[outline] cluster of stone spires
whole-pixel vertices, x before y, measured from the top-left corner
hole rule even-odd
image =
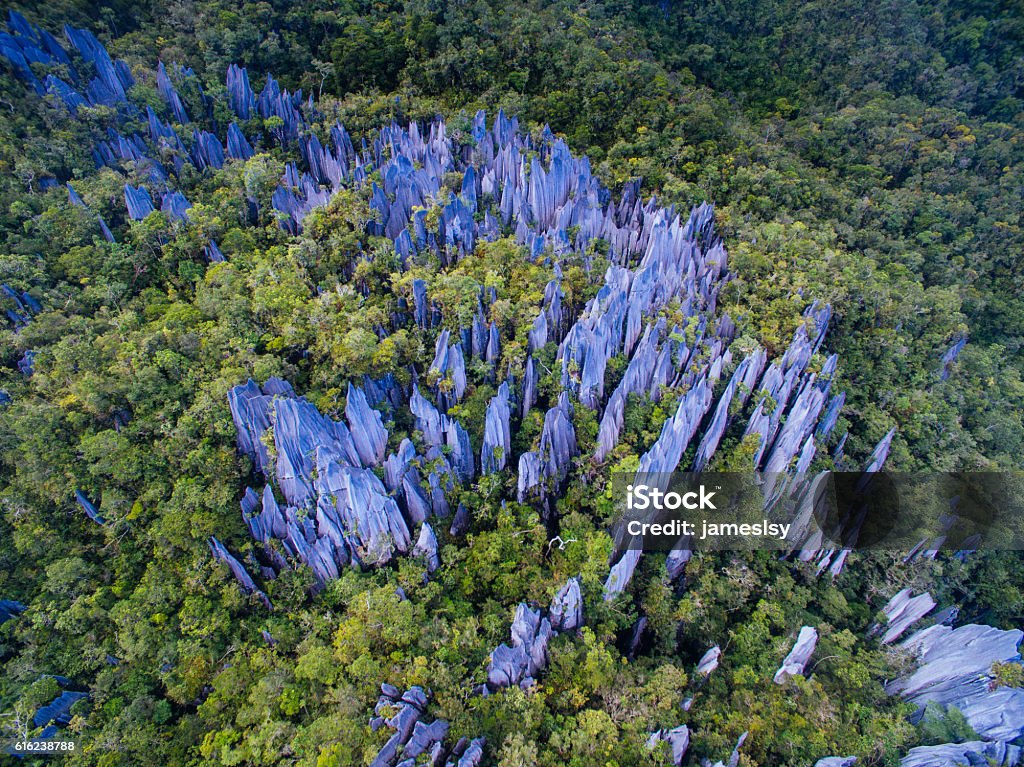
[[[476,243],[510,233],[535,256],[552,258],[554,274],[529,333],[528,356],[521,381],[506,376],[488,407],[479,463],[466,430],[446,413],[466,392],[466,359],[475,355],[500,376],[502,337],[487,315],[495,296],[482,294],[472,326],[438,333],[431,370],[439,379],[430,402],[415,385],[406,392],[390,377],[349,388],[345,424],[326,417],[280,379],[237,387],[230,396],[241,449],[268,480],[261,494],[249,489],[241,502],[247,526],[266,553],[265,579],[290,563],[270,541],[281,541],[285,554],[308,565],[322,584],[352,564],[381,564],[402,553],[422,557],[429,572],[441,565],[431,522],[449,516],[448,494],[482,474],[517,468],[517,498],[549,507],[579,454],[572,420],[574,402],[601,413],[595,459],[605,460],[619,440],[628,396],[660,397],[663,386],[686,391],[640,465],[644,473],[706,468],[733,420],[745,417],[745,434],[759,438],[753,467],[768,472],[803,474],[835,427],[846,397],[830,391],[837,357],[810,371],[830,319],[830,308],[812,303],[785,354],[770,363],[764,350],[754,348],[733,366],[734,322],[717,311],[718,293],[729,277],[725,252],[715,235],[711,206],[699,206],[684,222],[673,209],[640,200],[638,183],[628,185],[617,203],[592,175],[587,157],[575,158],[547,129],[537,138],[520,133],[517,120],[499,113],[490,129],[482,112],[473,119],[470,143],[456,145],[442,122],[385,127],[372,143],[356,148],[343,125],[335,125],[324,142],[308,129],[317,115],[312,100],[283,90],[271,76],[257,97],[244,68],[228,68],[229,103],[236,116],[223,135],[193,126],[175,86],[195,73],[159,63],[155,80],[174,122],[145,107],[149,138],[112,132],[92,149],[96,168],[133,163],[145,183],[124,185],[127,217],[139,221],[158,208],[174,220],[188,221],[189,200],[173,185],[187,162],[201,171],[252,158],[255,145],[297,146],[300,161],[289,163],[271,201],[284,230],[298,234],[307,215],[343,187],[365,184],[373,171],[380,171],[381,184],[372,183],[370,203],[379,216],[367,233],[389,237],[403,259],[428,250],[449,265],[473,250]],[[904,643],[922,653],[926,665],[891,689],[919,703],[933,699],[959,706],[985,742],[935,747],[950,754],[913,749],[905,766],[977,754],[1014,763],[1020,752],[1008,742],[1019,735],[1021,697],[1002,688],[982,691],[975,676],[956,675],[964,667],[959,648],[971,647],[970,663],[1019,660],[1019,634],[973,626],[933,627]],[[128,96],[135,81],[125,62],[113,60],[91,32],[65,27],[67,40],[96,76],[80,75],[68,51],[51,35],[10,11],[9,34],[0,33],[0,52],[37,94],[55,96],[73,115],[83,106],[110,106],[131,117],[141,113]],[[583,622],[579,583],[571,578],[546,614],[521,603],[513,620],[512,643],[493,652],[486,689],[530,682],[546,663],[546,641],[553,631],[572,631]],[[586,250],[597,238],[608,242],[611,260],[602,289],[575,320],[563,315],[559,257]],[[533,355],[549,343],[557,344],[562,391],[546,414],[538,446],[516,457],[511,454],[511,428],[536,402],[539,376]],[[387,434],[378,409],[409,407],[427,446],[422,456],[408,439],[386,457]],[[442,319],[424,280],[413,282],[412,321],[422,329],[438,327]],[[816,634],[807,626],[778,673],[778,681],[802,672],[814,649]],[[270,603],[244,566],[214,537],[210,548],[248,591]],[[848,552],[821,549],[813,539],[804,543],[799,556],[837,575]],[[609,599],[626,588],[640,553],[627,552],[613,567],[604,594]],[[618,355],[629,359],[625,375],[612,393],[603,391],[607,363]],[[681,758],[690,738],[684,727],[653,734]],[[912,623],[921,603],[897,608],[886,642]],[[884,463],[894,434],[891,430],[870,456],[867,471],[878,471]],[[459,765],[479,762],[482,742],[455,748]],[[27,293],[14,298],[27,313],[11,320],[22,324],[41,307]],[[669,327],[663,310],[677,302],[689,325]],[[51,74],[39,80],[30,64],[63,67],[71,82]],[[466,532],[470,512],[460,505],[452,518],[452,534]],[[681,574],[689,553],[681,550],[667,564],[672,578]],[[961,338],[942,359],[944,379],[965,343]],[[90,518],[103,525],[99,510],[79,491],[78,502]],[[256,117],[268,121],[265,135],[244,132]],[[445,176],[462,173],[460,189],[445,189]],[[224,260],[215,241],[205,248],[210,261]],[[436,228],[427,226],[429,206],[439,206]],[[691,466],[679,466],[690,445],[696,447]],[[107,224],[97,216],[102,237],[115,240]],[[70,204],[86,206],[68,182]],[[276,460],[272,462],[264,439],[271,432]],[[716,385],[727,372],[730,378],[715,401]],[[721,652],[700,665],[713,671]],[[384,467],[383,483],[371,469]],[[208,114],[211,101],[198,89]],[[833,452],[840,458],[845,434]]]
[[[931,617],[932,623],[917,631],[897,645],[916,661],[916,665],[902,676],[889,682],[885,687],[887,694],[900,696],[919,707],[912,721],[919,721],[929,703],[943,709],[956,708],[979,739],[965,742],[915,747],[900,762],[901,767],[956,767],[967,764],[1020,765],[1024,753],[1014,742],[1024,735],[1024,690],[999,683],[994,671],[996,663],[1021,663],[1021,644],[1024,634],[1020,629],[1003,630],[980,624],[949,625],[957,616],[956,609],[948,609]],[[913,596],[909,588],[897,593],[883,609],[885,623],[875,627],[872,633],[881,634],[882,644],[895,643],[910,627],[922,621],[937,605],[928,592]],[[814,650],[809,627],[804,627],[797,642],[775,679],[781,682],[788,673],[802,673]],[[854,757],[846,757],[842,764],[854,764]]]
[[[957,616],[953,608],[932,616],[932,622],[900,643],[899,647],[918,661],[916,667],[886,685],[886,693],[901,696],[919,708],[912,721],[920,720],[928,704],[957,708],[980,740],[912,748],[900,762],[901,767],[955,767],[978,764],[1017,765],[1022,760],[1022,749],[1013,742],[1024,735],[1024,690],[999,683],[992,668],[998,663],[1021,663],[1020,646],[1024,633],[1018,629],[1004,630],[973,623],[954,628],[949,625]],[[883,644],[895,643],[910,627],[923,621],[937,604],[928,592],[913,596],[909,588],[898,592],[882,610],[886,622],[873,628],[869,635],[879,635]],[[803,626],[774,677],[775,684],[786,685],[794,676],[813,675],[816,664],[810,664],[819,639],[816,628]],[[647,746],[651,748],[665,740],[674,765],[680,765],[690,743],[690,733],[685,724],[674,729],[652,732]],[[717,644],[707,651],[696,666],[696,674],[705,679],[717,669],[724,654]],[[814,767],[852,767],[858,758],[830,756],[818,760]],[[738,764],[738,752],[747,736],[743,733],[727,764]],[[682,706],[688,712],[693,701],[689,698]]]
[[[486,684],[478,686],[477,691],[485,695],[503,688],[518,686],[527,690],[536,682],[536,678],[547,665],[549,640],[560,632],[573,632],[584,624],[583,599],[578,578],[570,578],[554,596],[549,610],[532,609],[524,602],[517,606],[511,626],[511,645],[502,643],[490,654]]]
[[[373,231],[390,237],[403,257],[427,248],[452,261],[471,250],[478,238],[491,239],[509,230],[536,255],[549,247],[556,258],[600,238],[608,241],[613,262],[600,293],[570,328],[563,322],[558,267],[530,332],[531,353],[549,342],[558,342],[563,386],[588,408],[603,409],[597,459],[605,457],[617,441],[626,396],[645,392],[656,399],[663,384],[690,389],[658,441],[642,459],[648,471],[675,464],[711,406],[712,387],[731,360],[732,321],[726,316],[714,320],[718,292],[727,275],[725,253],[714,234],[711,207],[701,206],[683,223],[672,209],[640,201],[637,184],[630,184],[617,204],[592,175],[587,158],[576,158],[546,130],[538,140],[520,133],[517,121],[500,114],[489,130],[482,112],[473,119],[470,145],[454,146],[440,121],[422,133],[418,125],[385,127],[371,146],[357,151],[342,125],[331,128],[329,148],[305,130],[314,111],[310,100],[303,115],[301,95],[284,92],[271,76],[257,97],[243,67],[228,70],[229,103],[239,120],[280,118],[267,140],[296,143],[307,171],[289,163],[274,200],[284,228],[297,232],[305,215],[343,185],[365,183],[369,169],[381,171],[382,187],[372,186],[372,204],[381,217]],[[135,82],[124,61],[114,61],[90,32],[66,27],[66,38],[97,75],[88,81],[77,73],[68,54],[53,37],[12,11],[2,51],[37,92],[55,94],[72,112],[82,105],[118,107],[131,116],[138,112],[127,94]],[[188,150],[176,127],[145,108],[153,152],[140,136],[113,133],[92,150],[98,168],[129,161],[142,168],[159,193],[162,209],[172,218],[187,219],[188,200],[167,185],[188,161],[200,169],[221,167],[226,159],[248,159],[253,147],[237,123],[228,124],[225,147],[214,134],[193,127]],[[786,402],[810,356],[805,330],[801,327],[789,352],[760,379],[762,396],[778,403],[771,415],[758,408],[746,428],[762,435],[758,459],[772,445],[767,467],[784,466],[800,447],[801,469],[815,453],[808,429],[820,409],[836,360],[830,358],[815,389],[802,377],[792,410]],[[519,457],[519,498],[542,497],[564,477],[576,451],[570,398],[562,396],[546,415],[540,447]],[[459,344],[440,338],[434,368],[454,382],[453,396],[436,416],[416,391],[411,398],[418,420],[429,428],[465,390],[463,349],[496,365],[501,343],[494,322],[487,327],[483,304],[472,327],[463,329]],[[749,398],[767,361],[758,349],[736,368],[699,447],[696,467],[706,465],[725,430],[732,397]],[[509,390],[505,382],[488,410],[488,425],[481,451],[481,473],[505,467],[509,460]],[[677,341],[681,328],[667,329],[664,321],[643,323],[673,300],[680,300],[684,316],[698,319],[696,338],[692,345]],[[175,121],[183,127],[191,120],[163,63],[158,64],[156,83]],[[156,209],[149,189],[125,184],[128,218],[141,219]],[[630,357],[628,372],[604,408],[604,369],[612,356]],[[529,357],[516,409],[520,416],[534,404],[537,371]],[[421,280],[413,287],[417,325],[437,324]],[[21,61],[65,66],[72,84],[51,76],[42,84]],[[815,436],[826,438],[843,404],[841,393],[831,400]],[[462,188],[439,200],[445,173],[462,171]],[[426,203],[443,205],[436,231],[426,231]],[[816,351],[829,316],[827,308],[814,310]],[[471,462],[462,461],[459,473],[464,482],[472,477]],[[457,446],[466,444],[465,436],[447,424]],[[223,258],[213,241],[206,250],[213,261]],[[73,205],[85,205],[70,184],[67,189]],[[784,414],[786,427],[777,440],[774,434]],[[178,80],[194,74],[175,67]],[[105,238],[112,239],[108,226],[99,220]],[[171,167],[156,158],[171,155]]]
[[[427,723],[425,715],[430,696],[420,686],[413,686],[403,693],[391,684],[384,683],[370,723],[371,728],[375,733],[385,726],[394,731],[371,763],[371,767],[414,767],[421,764],[430,767],[479,767],[483,757],[484,738],[472,739],[462,738],[449,748],[444,741],[450,727],[446,721],[439,719]]]
[[[261,388],[251,381],[230,391],[229,402],[239,436],[239,448],[253,459],[254,465],[282,493],[286,506],[279,505],[270,482],[259,496],[250,488],[242,500],[243,515],[252,535],[265,546],[266,554],[277,567],[285,565],[266,544],[273,538],[283,542],[286,552],[309,566],[320,584],[338,576],[338,568],[351,564],[383,565],[397,553],[408,554],[414,549],[409,523],[425,525],[420,537],[429,559],[436,558],[436,541],[425,521],[428,514],[447,515],[447,508],[433,506],[413,473],[415,452],[409,442],[385,460],[387,433],[378,410],[360,387],[349,386],[345,412],[348,424],[325,417],[304,398],[296,396],[289,383],[273,378]],[[379,466],[384,467],[388,488],[371,469]],[[439,451],[426,459],[445,463],[448,459]],[[272,432],[273,458],[263,437]],[[382,386],[378,383],[371,395],[382,396]],[[438,503],[444,503],[444,492],[438,494]],[[450,464],[441,474],[452,475]]]
[[[494,239],[508,229],[537,256],[550,247],[557,256],[570,250],[582,251],[597,238],[608,241],[614,262],[621,267],[641,259],[628,293],[630,308],[622,350],[629,355],[647,317],[675,293],[689,317],[702,308],[712,315],[725,271],[724,251],[713,247],[697,261],[688,243],[714,238],[711,209],[681,225],[673,208],[660,208],[653,199],[642,204],[637,183],[628,185],[618,204],[610,204],[610,195],[592,175],[588,158],[576,158],[546,128],[538,139],[520,133],[517,120],[500,114],[488,130],[483,112],[475,115],[467,144],[454,146],[443,122],[435,121],[422,133],[419,125],[385,127],[370,146],[364,140],[358,151],[342,124],[334,124],[325,143],[309,128],[319,116],[312,99],[283,89],[269,74],[258,97],[245,69],[232,64],[227,71],[228,105],[242,124],[258,130],[249,139],[237,121],[218,131],[211,104],[191,70],[172,66],[174,78],[161,61],[155,74],[156,85],[174,122],[162,120],[150,105],[145,107],[150,146],[137,133],[126,137],[114,130],[92,150],[97,168],[131,162],[154,189],[125,184],[127,217],[138,221],[159,208],[173,220],[187,220],[190,203],[172,183],[187,162],[199,169],[222,167],[226,160],[248,160],[255,144],[278,144],[298,152],[302,164],[290,162],[271,200],[282,227],[297,234],[307,213],[324,205],[341,187],[365,184],[370,172],[379,171],[382,186],[372,183],[371,204],[379,217],[368,233],[389,236],[403,259],[426,248],[448,263],[473,250],[478,239]],[[142,116],[128,94],[136,82],[125,61],[114,60],[90,32],[65,26],[65,37],[95,78],[78,73],[70,55],[54,37],[11,10],[6,34],[0,33],[0,52],[37,93],[54,97],[74,113],[80,105],[116,107],[126,118]],[[609,275],[608,287],[615,293],[590,324],[577,324],[588,353],[585,361],[577,338],[566,339],[573,361],[583,365],[578,394],[584,405],[601,396],[602,372],[623,331],[615,329],[625,286],[622,274]],[[188,82],[198,91],[202,110],[214,133],[194,126],[173,81]],[[41,83],[28,63],[58,68],[72,79],[70,84],[51,74]],[[463,172],[460,190],[446,190],[442,184],[449,171]],[[538,317],[538,335],[559,334],[560,325]],[[436,230],[427,226],[429,206],[441,207]],[[944,375],[964,344],[958,342],[944,360]],[[215,241],[205,248],[211,261],[223,258]],[[718,331],[728,336],[732,323],[724,317]],[[103,237],[113,239],[108,226],[100,219]],[[601,448],[607,450],[614,418]],[[72,203],[82,202],[69,186]],[[829,411],[837,416],[841,403]]]

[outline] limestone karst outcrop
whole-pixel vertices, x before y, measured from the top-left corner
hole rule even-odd
[[[444,743],[449,730],[449,723],[441,719],[428,720],[427,709],[430,699],[428,693],[418,686],[413,686],[404,692],[384,682],[369,726],[375,733],[385,727],[394,731],[371,762],[371,767],[412,767],[423,764],[433,767],[479,767],[483,753],[484,738],[478,738],[471,741],[463,738],[450,747]]]
[[[805,626],[801,628],[795,644],[774,676],[773,681],[777,684],[782,684],[789,677],[803,674],[806,666],[817,645],[818,634],[815,628]]]
[[[1024,635],[1021,630],[1002,630],[989,626],[969,624],[955,628],[939,624],[917,631],[898,646],[913,656],[917,664],[912,672],[889,683],[886,687],[887,693],[901,696],[922,708],[929,703],[958,708],[976,733],[987,741],[1009,743],[1024,734],[1024,690],[998,685],[993,674],[993,664],[1021,661],[1020,645]]]

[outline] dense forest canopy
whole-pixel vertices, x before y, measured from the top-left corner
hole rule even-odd
[[[684,392],[628,403],[619,444],[604,461],[593,460],[599,415],[577,405],[571,415],[581,450],[556,511],[564,547],[550,544],[550,522],[530,503],[515,503],[515,472],[489,474],[454,498],[472,511],[467,539],[439,530],[441,569],[410,557],[378,569],[349,569],[320,589],[306,566],[261,582],[274,609],[238,587],[207,546],[213,535],[251,567],[255,548],[238,510],[254,464],[239,452],[227,393],[246,381],[282,376],[325,415],[343,416],[351,383],[392,374],[400,386],[426,385],[440,325],[378,333],[425,280],[449,332],[472,321],[481,289],[494,292],[489,317],[503,331],[503,365],[521,378],[530,321],[555,271],[505,233],[452,264],[422,258],[404,269],[391,241],[375,231],[370,187],[344,189],[292,234],[280,226],[271,199],[296,150],[274,140],[277,118],[242,120],[255,156],[202,170],[186,164],[175,182],[191,203],[188,223],[158,212],[135,222],[125,211],[124,183],[147,183],[141,163],[97,169],[90,150],[113,129],[147,135],[146,119],[101,106],[70,110],[30,90],[5,58],[0,74],[0,281],[41,305],[27,324],[0,328],[0,595],[27,608],[0,626],[0,710],[10,734],[61,691],[56,675],[90,696],[75,704],[67,727],[84,747],[71,763],[368,765],[387,737],[366,725],[382,683],[430,688],[431,716],[448,721],[454,737],[486,737],[486,764],[669,765],[669,748],[647,749],[649,733],[687,723],[691,759],[725,760],[744,731],[740,765],[805,765],[829,754],[857,755],[863,764],[895,764],[913,746],[973,739],[969,725],[942,709],[911,723],[912,706],[882,689],[909,661],[867,634],[890,597],[907,586],[959,611],[959,620],[1017,629],[1024,619],[1024,558],[996,552],[904,562],[898,555],[855,553],[836,579],[769,554],[695,554],[681,584],[666,577],[665,556],[644,557],[627,593],[611,601],[600,598],[609,567],[605,481],[613,470],[634,470]],[[712,201],[732,273],[717,302],[736,323],[737,347],[782,356],[814,299],[833,308],[825,346],[840,359],[832,385],[847,394],[834,437],[848,431],[844,460],[858,468],[893,428],[889,467],[917,471],[1020,470],[1024,447],[1024,230],[1024,9],[1019,2],[524,2],[228,2],[224,0],[8,5],[62,41],[64,23],[92,31],[132,72],[131,102],[177,124],[155,77],[164,61],[193,120],[224,139],[231,113],[228,66],[245,66],[257,94],[269,76],[315,100],[314,132],[342,121],[357,146],[388,124],[444,118],[453,143],[470,146],[477,110],[517,116],[525,134],[550,127],[617,197],[630,182],[679,210]],[[532,692],[473,693],[519,602],[546,606],[571,576],[583,590],[585,626],[553,638],[546,671]],[[576,317],[602,286],[608,248],[597,242],[585,257],[560,262],[565,312]],[[469,364],[467,396],[451,409],[478,452],[499,382],[481,362]],[[776,686],[771,677],[805,624],[820,634],[812,678]],[[712,468],[749,466],[752,443],[728,431]],[[538,352],[540,400],[553,406],[558,394],[554,344]],[[540,439],[545,415],[531,410],[519,423],[510,448],[517,457]],[[389,451],[416,431],[412,417],[397,410],[389,422]],[[710,645],[725,647],[721,667],[705,679],[694,668]],[[608,391],[623,377],[627,360],[614,358],[606,371]],[[98,506],[102,527],[83,514],[75,490]],[[647,631],[637,648],[629,640],[641,616]],[[464,178],[450,173],[444,191],[458,193]],[[21,301],[4,293],[0,309],[17,312]],[[1013,669],[1000,672],[1004,684],[1023,686]],[[99,235],[97,215],[113,230],[112,242]],[[227,260],[208,264],[211,240]],[[68,181],[85,204],[69,202]]]

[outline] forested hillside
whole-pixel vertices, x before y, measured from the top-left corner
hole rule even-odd
[[[978,742],[1012,765],[1024,713],[1018,630],[1024,621],[1024,559],[1019,552],[695,552],[690,560],[612,553],[610,475],[646,467],[793,470],[1021,471],[1024,452],[1024,39],[1020,2],[752,3],[249,2],[57,3],[15,3],[0,48],[0,308],[0,636],[2,737],[36,736],[46,724],[80,742],[68,763],[98,765],[387,765],[401,761],[386,745],[396,731],[409,765],[812,764],[826,756],[858,756],[858,765],[940,763],[914,747]],[[915,687],[913,647],[895,643],[934,622],[938,655],[974,637],[984,690],[932,702]],[[58,718],[37,715],[52,700],[68,703]]]

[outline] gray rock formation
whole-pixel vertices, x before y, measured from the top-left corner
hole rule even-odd
[[[884,464],[890,450],[891,444],[896,432],[895,427],[888,432],[876,446],[868,462],[866,472],[872,472],[879,471]]]
[[[326,536],[337,546],[343,542],[348,545],[356,559],[367,564],[382,564],[390,560],[395,552],[409,552],[411,542],[408,527],[394,499],[388,495],[381,481],[369,470],[350,467],[336,461],[331,452],[321,449],[317,451],[317,494],[316,519],[321,537]]]
[[[433,530],[429,524],[424,522],[422,526],[416,543],[412,552],[413,556],[421,557],[425,560],[428,573],[431,573],[438,569],[440,562],[438,551],[438,543]]]
[[[538,453],[531,451],[520,454],[517,476],[517,501],[524,504],[531,495],[542,497],[546,494],[543,486],[544,478],[544,465]]]
[[[440,756],[443,752],[443,741],[449,729],[448,723],[440,719],[427,723],[424,719],[429,697],[419,686],[412,686],[404,694],[391,684],[381,684],[381,694],[375,707],[375,715],[369,724],[375,732],[385,725],[394,732],[371,762],[371,767],[395,767],[399,764],[416,764],[419,757],[429,753],[432,757],[429,763],[433,765],[439,764]]]
[[[716,645],[708,650],[702,657],[699,662],[696,669],[697,673],[705,677],[709,676],[718,667],[722,653],[720,646]]]
[[[349,384],[346,402],[346,417],[350,425],[352,439],[361,462],[363,466],[377,466],[383,461],[388,437],[380,413],[369,406],[363,390]]]
[[[630,581],[633,573],[642,553],[639,549],[629,549],[621,557],[612,567],[604,585],[604,601],[609,601],[624,590]]]
[[[52,723],[65,728],[71,721],[71,709],[78,701],[89,698],[88,694],[84,692],[69,691],[65,690],[58,695],[55,699],[45,706],[40,707],[33,716],[32,722],[34,727],[42,727]]]
[[[450,760],[446,763],[446,767],[479,767],[483,758],[483,747],[485,742],[484,738],[478,738],[469,742],[459,757],[457,762]],[[455,750],[458,751],[458,746]]]
[[[4,599],[0,601],[0,625],[18,616],[27,609],[23,603],[13,600]]]
[[[896,594],[890,601],[883,610],[887,620],[884,633],[881,640],[882,644],[889,644],[897,639],[912,625],[929,613],[937,605],[928,592],[911,598],[911,588],[906,588]]]
[[[481,451],[481,473],[485,475],[503,470],[510,458],[511,448],[509,387],[507,382],[503,382],[499,388],[498,393],[491,400],[486,411],[483,444]]]
[[[549,612],[552,628],[557,632],[572,631],[583,625],[583,604],[579,580],[571,577],[566,583],[554,596]]]
[[[539,610],[531,610],[524,602],[517,607],[511,628],[511,645],[501,644],[491,653],[488,671],[488,687],[495,690],[516,685],[527,687],[531,685],[536,676],[547,664],[547,649],[552,633],[552,627],[547,617],[543,617]]]
[[[98,524],[103,525],[107,523],[95,506],[84,494],[81,490],[76,490],[74,497],[89,519]]]
[[[653,749],[661,742],[668,743],[671,755],[672,764],[677,766],[681,765],[690,742],[690,735],[686,724],[669,730],[659,730],[651,734],[646,744],[649,749]]]
[[[451,536],[461,536],[468,532],[471,522],[471,518],[468,510],[461,501],[458,506],[449,531]]]
[[[242,500],[244,517],[254,537],[261,542],[279,570],[283,562],[269,545],[271,539],[281,540],[287,553],[311,567],[319,585],[338,576],[339,569],[352,563],[369,565],[384,564],[396,554],[407,554],[413,547],[408,525],[420,524],[433,514],[447,514],[446,488],[452,476],[463,479],[474,470],[467,435],[455,421],[443,416],[414,390],[412,408],[420,412],[424,430],[435,440],[432,450],[447,445],[456,464],[454,469],[439,452],[422,460],[437,458],[442,468],[429,474],[426,488],[420,481],[419,468],[422,464],[411,442],[404,440],[398,451],[384,460],[387,435],[379,412],[371,408],[363,389],[350,386],[345,410],[353,430],[323,415],[282,380],[272,379],[261,389],[251,382],[230,391],[229,402],[238,432],[239,448],[251,457],[260,472],[275,480],[284,498],[280,505],[269,486],[264,489],[262,501],[250,490]],[[374,384],[376,401],[401,401],[388,393],[392,387]],[[385,485],[367,466],[384,464]],[[273,435],[274,462],[266,446],[269,433]]]
[[[888,684],[885,690],[890,694],[899,694],[922,708],[930,702],[959,708],[973,729],[986,740],[1011,741],[1024,734],[1024,690],[993,685],[992,665],[997,662],[1020,662],[1020,645],[1024,632],[1016,629],[1004,631],[988,626],[969,624],[955,629],[944,625],[935,625],[915,633],[899,646],[916,657],[919,665],[913,672]]]
[[[803,674],[807,664],[816,647],[818,636],[816,629],[806,626],[801,628],[796,643],[784,660],[782,665],[776,673],[773,680],[776,684],[783,684],[788,677]]]
[[[900,767],[1011,767],[1022,764],[1022,751],[1020,747],[1000,742],[969,741],[964,743],[917,747],[910,750],[900,762]]]
[[[246,569],[215,537],[211,537],[209,543],[213,556],[220,561],[227,564],[233,576],[246,593],[255,594],[269,611],[272,607],[270,601],[264,592],[259,589]]]
[[[434,389],[439,403],[445,404],[444,409],[458,402],[463,398],[468,384],[465,365],[462,343],[449,344],[450,334],[448,330],[442,330],[435,343],[435,356],[430,368],[430,372],[438,376],[438,386]]]
[[[571,461],[578,453],[575,431],[572,421],[572,409],[567,392],[562,392],[555,407],[549,409],[545,416],[540,443],[539,454],[546,476],[555,478],[557,484],[564,480],[569,470]]]

